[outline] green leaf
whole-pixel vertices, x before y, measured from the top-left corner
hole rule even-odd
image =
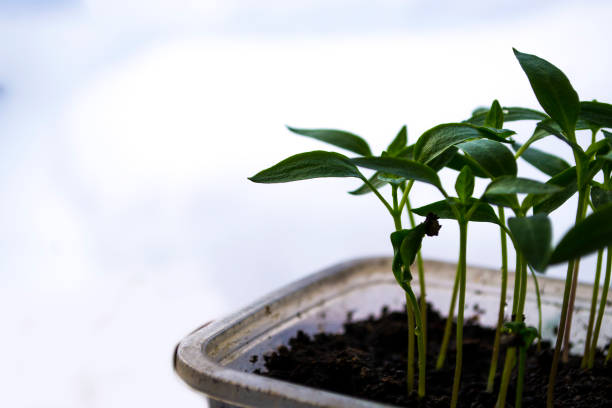
[[[529,207],[533,207],[533,212],[550,214],[551,213],[562,205],[577,192],[577,180],[576,169],[575,167],[571,167],[554,176],[545,183],[550,184],[563,188],[559,192],[542,196],[528,195],[523,202],[522,209],[525,213]]]
[[[601,207],[589,215],[583,220],[570,229],[561,240],[552,253],[550,260],[550,264],[555,264],[565,262],[572,259],[576,259],[612,244],[612,210],[612,203]]]
[[[464,204],[454,201],[456,202],[448,203],[453,198],[439,201],[411,210],[416,214],[423,216],[425,216],[430,212],[435,214],[442,219],[452,219],[456,220],[457,218],[451,207],[452,204],[461,212],[464,214],[476,203],[478,204],[477,208],[472,214],[469,221],[480,222],[488,222],[500,225],[500,222],[493,208],[488,204],[473,198],[470,199]]]
[[[569,145],[572,146],[572,145],[568,138],[563,134],[563,130],[558,123],[550,119],[539,122],[536,127],[536,128],[541,130],[545,132],[544,136],[551,135],[555,136]]]
[[[457,147],[462,150],[483,168],[488,174],[490,179],[505,175],[517,175],[517,169],[516,162],[512,153],[507,147],[497,142],[486,139],[482,139],[458,144]]]
[[[517,107],[503,107],[504,119],[505,122],[527,120],[539,120],[539,121],[549,118],[545,113],[535,110],[527,108]]]
[[[502,142],[509,142],[499,135],[506,135],[513,134],[513,131],[503,130],[497,131],[493,129],[471,125],[466,123],[450,123],[436,126],[423,133],[415,144],[413,155],[416,161],[426,164],[442,153],[448,148],[462,142],[474,139],[486,138]]]
[[[387,182],[382,180],[378,177],[382,172],[377,172],[368,180],[377,190],[387,184]],[[396,153],[394,157],[399,157],[408,159],[412,158],[413,145],[403,147],[400,151]],[[355,190],[349,192],[349,194],[357,195],[361,195],[366,194],[372,192],[372,191],[368,185],[364,183],[360,187]],[[442,154],[436,160],[432,161],[430,167],[432,167],[435,171],[439,171],[439,168],[433,167],[434,161],[438,161],[440,159],[444,159],[444,154]],[[445,162],[444,162],[440,168],[444,166]]]
[[[249,178],[249,180],[258,183],[281,183],[315,178],[336,177],[354,177],[364,179],[364,177],[350,159],[338,153],[322,151],[313,151],[295,155],[288,158],[269,168],[264,170]]]
[[[452,145],[436,157],[427,163],[427,167],[428,166],[437,172],[443,168],[454,158],[457,153],[458,149]]]
[[[494,100],[488,112],[484,122],[484,126],[499,129],[503,128],[504,118],[503,112],[501,107],[498,101]]]
[[[549,218],[544,214],[537,214],[530,217],[513,217],[508,219],[508,226],[513,235],[516,244],[526,260],[535,270],[542,271],[546,268],[551,251],[552,231],[552,227]]]
[[[502,109],[504,122],[508,122],[526,120],[536,120],[540,121],[548,118],[548,115],[539,111],[531,109],[519,107],[503,107]],[[484,125],[486,117],[489,111],[489,108],[479,108],[474,111],[471,118],[465,122],[477,125]]]
[[[510,208],[514,210],[520,209],[520,207],[517,196],[516,194],[505,194],[501,195],[483,195],[480,199],[491,204]]]
[[[392,270],[397,281],[403,289],[412,279],[412,275],[409,268],[420,248],[425,232],[425,225],[422,223],[411,229],[405,229],[393,232],[390,237],[394,252],[392,264]]]
[[[396,175],[404,178],[408,180],[415,180],[424,182],[435,186],[440,189],[442,189],[440,181],[436,172],[426,165],[410,160],[400,158],[384,157],[366,157],[364,158],[357,158],[351,159],[352,163],[358,166]]]
[[[399,186],[405,182],[406,180],[405,178],[393,175],[394,174],[386,173],[380,173],[379,171],[378,178],[382,181],[383,181],[392,185]]]
[[[474,176],[469,166],[464,166],[457,177],[455,185],[455,189],[461,202],[466,202],[472,196],[474,188]]]
[[[528,78],[535,95],[545,112],[560,125],[567,135],[573,135],[580,110],[580,104],[578,96],[568,79],[562,71],[547,61],[534,55],[526,54],[513,49],[515,55]]]
[[[546,184],[535,180],[524,178],[509,176],[503,176],[492,181],[487,187],[484,194],[489,195],[516,194],[549,194],[558,192],[562,190],[560,187],[550,184]]]
[[[521,157],[530,164],[549,176],[553,176],[570,167],[570,165],[564,160],[558,157],[539,150],[535,148],[529,147],[522,152]],[[518,151],[521,146],[520,144],[515,142],[511,145],[515,151]]]
[[[612,105],[595,101],[582,101],[580,104],[580,113],[579,117],[590,125],[590,128],[596,129],[604,127],[607,128],[612,128]]]
[[[327,143],[347,150],[363,156],[371,156],[372,154],[368,143],[362,138],[349,132],[339,130],[327,129],[305,129],[295,128],[287,126],[288,130],[299,135],[310,137]]]
[[[597,186],[593,186],[591,189],[591,200],[595,209],[598,209],[604,206],[612,203],[612,190],[605,190]]]
[[[470,160],[465,156],[456,152],[452,157],[451,160],[446,163],[446,167],[453,170],[460,171],[466,165],[470,167],[473,173],[476,177],[485,178],[489,178],[489,174],[486,173],[474,160]]]
[[[375,188],[378,189],[386,185],[388,183],[380,179],[379,176],[382,172],[375,172],[368,180],[371,185]],[[358,188],[354,190],[349,192],[349,194],[356,195],[362,195],[367,194],[372,192],[371,188],[365,183]]]
[[[387,152],[392,156],[396,156],[402,149],[406,147],[407,143],[407,129],[405,124],[400,130],[396,136],[387,148]]]

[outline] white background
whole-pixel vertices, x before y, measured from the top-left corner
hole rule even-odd
[[[609,2],[541,1],[460,2],[392,1],[369,2],[195,1],[0,1],[0,318],[3,328],[0,338],[0,406],[15,407],[203,406],[201,398],[181,383],[171,369],[172,348],[181,337],[200,324],[245,305],[273,289],[333,263],[359,256],[389,254],[392,221],[373,196],[352,197],[345,193],[359,184],[352,180],[320,180],[281,185],[254,185],[245,178],[291,154],[328,147],[288,132],[283,126],[344,128],[366,137],[378,154],[405,123],[412,141],[434,124],[464,120],[474,108],[498,98],[503,105],[538,106],[510,47],[545,57],[566,72],[582,99],[609,101],[612,92],[609,28],[612,6]],[[498,232],[493,226],[471,225],[467,260],[472,264],[499,267]],[[454,260],[458,251],[456,227],[446,220],[439,237],[424,242],[425,257]],[[575,205],[572,201],[555,213],[554,236],[558,239],[571,223]],[[420,185],[412,195],[415,206],[439,199],[436,192]],[[536,146],[571,159],[567,149],[554,140],[544,140]],[[580,279],[592,280],[593,258],[585,260]],[[519,142],[528,138],[533,123],[516,127]],[[525,164],[522,175],[542,179],[542,174]],[[451,190],[455,174],[444,171],[444,182]],[[562,267],[549,273],[562,277]]]

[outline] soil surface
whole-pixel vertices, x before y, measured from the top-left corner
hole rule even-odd
[[[445,321],[439,314],[429,309],[428,314],[427,377],[427,396],[420,402],[415,395],[408,396],[406,390],[407,317],[405,313],[383,311],[382,316],[361,321],[346,321],[344,334],[318,334],[312,337],[300,332],[290,340],[289,347],[282,347],[264,356],[266,371],[254,370],[257,374],[371,400],[400,406],[421,407],[449,407],[455,362],[455,344],[453,339],[449,345],[445,366],[437,372],[434,367],[442,339]],[[481,327],[475,319],[464,325],[464,354],[459,407],[494,407],[506,349],[501,350],[495,393],[485,393],[495,329]],[[603,356],[599,353],[594,369],[589,371],[580,370],[580,357],[571,357],[569,363],[560,363],[555,392],[555,407],[612,407],[612,364],[603,366]],[[549,370],[552,359],[552,350],[549,344],[542,343],[541,352],[534,346],[530,348],[527,363],[523,402],[523,407],[544,407]],[[508,391],[507,407],[514,407],[516,373],[515,369]],[[419,372],[415,360],[415,373]]]

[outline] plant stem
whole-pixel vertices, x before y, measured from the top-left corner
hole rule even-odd
[[[507,349],[503,372],[497,401],[495,407],[498,408],[504,408],[505,406],[507,391],[513,367],[515,363],[516,350],[515,346],[511,348]]]
[[[426,362],[425,345],[423,340],[422,331],[423,328],[417,300],[412,289],[408,286],[406,289],[407,299],[415,312],[414,315],[416,322],[416,329],[418,353],[418,368],[419,372],[418,381],[418,395],[419,399],[424,397],[426,392]]]
[[[410,304],[410,300],[407,292],[405,293],[406,303],[407,322],[408,328],[408,338],[407,371],[406,382],[407,380],[407,390],[409,396],[414,390],[414,351],[415,328],[414,315],[414,311]]]
[[[594,364],[594,359],[597,349],[597,344],[604,313],[610,282],[612,267],[612,246],[608,246],[607,250],[606,269],[600,302],[599,310],[591,344],[588,365],[589,370]],[[609,352],[606,361],[610,358]]]
[[[521,256],[518,252],[516,255],[515,276],[513,297],[512,312],[511,320],[516,320],[518,313],[518,305],[520,301],[520,294],[522,282],[521,265]]]
[[[584,354],[581,363],[581,368],[586,368],[590,357],[590,348],[597,306],[597,302],[599,291],[604,250],[603,248],[598,251],[596,269],[596,274],[594,280],[590,311],[589,320],[585,342]]]
[[[521,278],[521,283],[520,296],[519,301],[517,307],[517,315],[515,321],[524,322],[525,318],[524,317],[524,309],[526,301],[526,295],[528,282],[527,279],[527,262],[521,261],[521,266],[520,270]]]
[[[522,345],[519,349],[519,354],[518,375],[516,389],[515,408],[522,408],[522,399],[525,371],[527,348]]]
[[[364,182],[371,190],[383,204],[388,211],[393,217],[394,215],[394,210],[387,201],[371,183],[365,177],[362,179]]]
[[[459,220],[460,235],[459,272],[459,301],[457,315],[456,342],[456,362],[453,383],[451,402],[451,408],[456,408],[458,400],[462,367],[463,349],[463,325],[465,302],[466,278],[466,260],[467,238],[467,231],[468,223],[464,220]]]
[[[573,278],[574,265],[576,260],[572,259],[568,263],[567,273],[565,285],[561,315],[555,347],[549,377],[547,389],[547,408],[553,408],[554,404],[554,390],[560,354],[565,332],[569,300]],[[579,191],[578,200],[578,206],[576,214],[576,223],[580,221],[583,213],[583,208],[586,204],[586,200],[588,197],[586,194],[586,188],[582,187]]]
[[[414,335],[417,335],[418,359],[418,367],[419,371],[418,384],[418,395],[419,399],[425,397],[426,373],[426,362],[425,345],[423,335],[423,326],[418,303],[412,289],[409,284],[404,288],[406,299],[406,310],[408,318],[408,345],[407,368],[407,386],[409,395],[413,391],[414,371]],[[396,230],[402,230],[401,219],[401,207],[398,206],[397,193],[398,186],[392,184],[393,205],[393,209],[392,213]],[[407,192],[412,185],[410,182],[404,193],[407,198]],[[416,333],[414,327],[411,317],[416,321]]]
[[[447,350],[450,339],[452,328],[452,324],[454,319],[455,309],[458,291],[460,274],[459,271],[460,267],[458,263],[457,267],[451,300],[445,326],[442,343],[440,349],[436,365],[436,370],[440,370],[444,364]]]
[[[417,264],[419,280],[420,296],[420,305],[421,317],[423,326],[423,330],[422,334],[424,339],[425,346],[427,346],[427,313],[426,290],[423,260],[420,249],[417,255]],[[413,214],[411,210],[411,205],[408,196],[405,202],[411,227],[413,229],[416,225]]]
[[[491,393],[493,392],[495,376],[497,371],[497,367],[499,358],[499,351],[500,347],[501,331],[503,324],[506,299],[508,265],[507,254],[507,243],[506,234],[503,228],[500,228],[502,265],[501,270],[501,282],[500,299],[498,317],[491,361],[487,385],[486,392]],[[500,223],[505,224],[505,216],[503,206],[498,206]]]
[[[573,316],[574,306],[577,286],[578,284],[578,278],[580,263],[580,258],[575,263],[573,279],[572,280],[572,285],[568,307],[568,314],[566,327],[565,332],[563,351],[562,361],[566,363],[569,359],[570,341],[571,327]],[[590,186],[586,185],[586,201],[583,207],[582,212],[580,216],[580,220],[584,219],[586,215],[588,208],[588,198],[590,190]],[[594,139],[594,133],[593,136]]]
[[[562,360],[565,364],[569,361],[570,339],[571,327],[573,316],[574,305],[576,293],[576,289],[578,284],[578,278],[580,263],[579,259],[575,261],[574,270],[572,281],[572,284],[568,306],[568,313],[563,345]]]
[[[496,404],[496,408],[502,408],[505,406],[507,391],[509,384],[512,371],[514,367],[516,355],[516,347],[512,347],[507,349],[498,396]],[[512,311],[513,310],[512,320],[516,321],[521,321],[519,318],[518,309],[522,270],[522,259],[521,255],[518,251],[516,255],[514,290]]]
[[[537,347],[537,351],[540,352],[541,350],[541,344],[542,322],[542,306],[539,285],[538,280],[535,272],[531,267],[530,269],[534,283],[537,303],[538,311],[538,330]]]

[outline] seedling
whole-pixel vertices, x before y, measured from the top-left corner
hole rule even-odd
[[[515,338],[514,346],[507,349],[496,406],[504,407],[509,382],[518,357],[518,377],[515,406],[521,407],[527,350],[541,332],[540,294],[535,271],[544,272],[549,265],[568,262],[562,310],[547,392],[547,406],[552,407],[555,380],[563,343],[569,344],[569,332],[580,257],[599,250],[595,285],[583,364],[586,369],[593,366],[612,270],[611,247],[612,243],[612,135],[601,128],[612,128],[612,105],[595,101],[581,102],[566,76],[555,66],[536,56],[514,50],[515,54],[528,79],[544,112],[520,107],[502,107],[496,99],[488,109],[477,109],[466,122],[438,124],[424,133],[409,146],[406,128],[402,128],[380,156],[374,156],[368,142],[353,133],[338,130],[289,128],[292,132],[328,143],[357,155],[351,158],[337,152],[315,151],[294,155],[249,178],[257,183],[281,183],[315,178],[348,177],[359,179],[362,184],[350,194],[357,195],[372,193],[379,199],[393,220],[394,230],[390,235],[393,252],[392,273],[405,294],[408,320],[407,393],[414,392],[414,338],[418,348],[418,398],[426,396],[426,342],[427,338],[425,276],[420,250],[424,237],[437,235],[440,228],[438,219],[455,219],[459,226],[459,257],[447,324],[437,362],[438,369],[444,363],[457,302],[456,361],[451,397],[451,407],[457,407],[462,372],[464,311],[467,279],[467,236],[469,222],[489,222],[498,225],[500,231],[501,261],[501,291],[495,339],[486,391],[493,392],[497,372],[502,332],[510,332]],[[577,193],[578,199],[575,223],[555,247],[552,243],[552,224],[548,215]],[[442,200],[411,209],[409,196],[415,180],[428,184],[439,190]],[[533,275],[539,310],[538,329],[524,324],[528,267]],[[538,140],[552,135],[572,150],[574,158],[573,166],[557,156],[532,147]],[[504,323],[508,272],[508,237],[517,254],[512,302],[512,320]],[[522,144],[515,140],[515,132],[504,127],[507,123],[521,120],[538,120],[532,136]],[[517,161],[520,157],[550,177],[543,182],[519,177]],[[445,167],[458,171],[454,197],[447,193],[437,173]],[[417,300],[412,287],[412,265],[417,261],[421,301]],[[603,288],[597,311],[598,289],[605,247],[608,247]],[[591,130],[591,139],[588,148],[581,147],[576,130]],[[491,180],[481,195],[474,196],[475,177]],[[411,229],[401,227],[405,208]],[[390,199],[383,197],[382,189],[390,185]],[[416,224],[413,213],[425,217],[423,222]],[[515,215],[506,220],[505,209],[510,209]],[[367,178],[360,169],[374,170]]]

